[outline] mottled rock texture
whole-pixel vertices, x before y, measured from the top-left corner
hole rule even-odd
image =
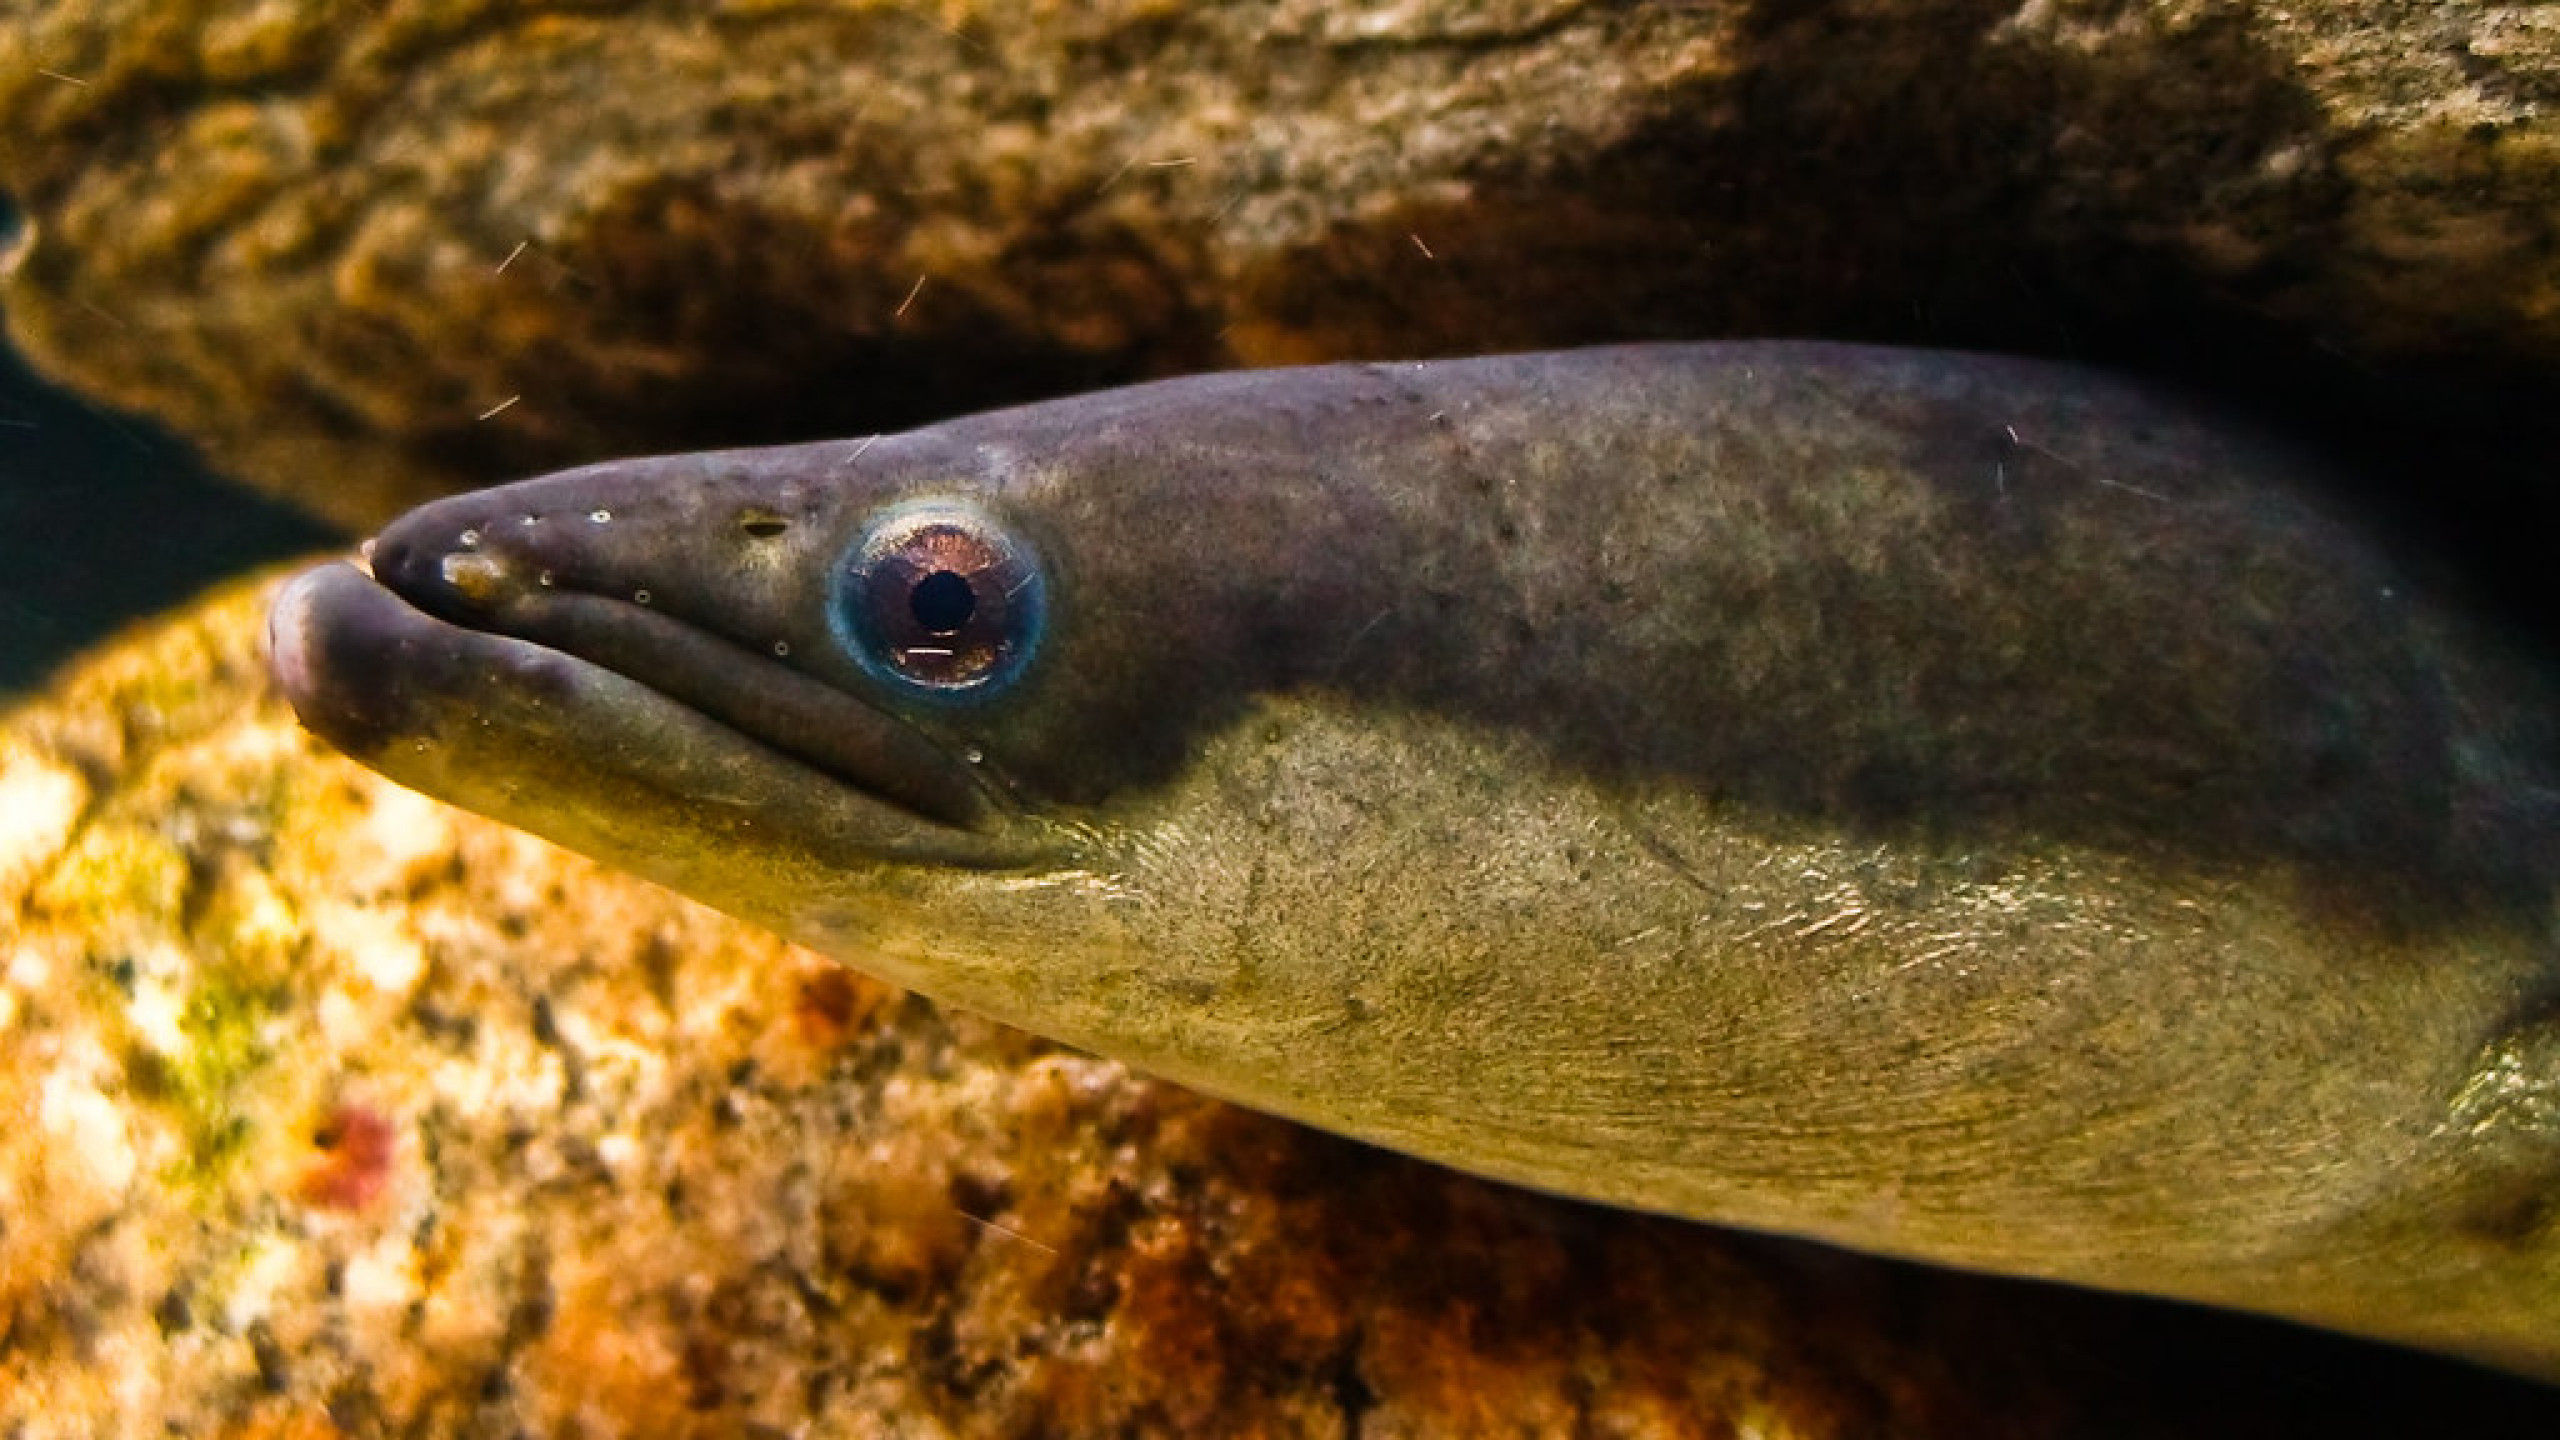
[[[2257,1322],[1910,1268],[1564,1203],[1479,1183],[1219,1105],[909,997],[521,835],[418,799],[313,746],[266,689],[258,641],[266,587],[248,585],[124,642],[0,725],[0,1425],[8,1436],[1099,1436],[2120,1437],[2560,1434],[2560,1392]]]
[[[1608,338],[1792,332],[2012,349],[2160,364],[2238,388],[2294,386],[2319,368],[2405,409],[2412,376],[2459,396],[2465,421],[2546,414],[2560,381],[2560,16],[2547,6],[2359,0],[1665,0],[1078,0],[0,0],[0,177],[29,226],[1,303],[23,347],[57,377],[170,422],[225,468],[360,528],[424,494],[607,454],[868,430],[1029,394],[1212,365],[1564,344]]]

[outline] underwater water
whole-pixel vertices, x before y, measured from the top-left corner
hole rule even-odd
[[[30,691],[61,663],[134,619],[177,605],[214,582],[261,563],[328,545],[340,537],[315,521],[209,474],[184,443],[153,426],[47,385],[13,352],[0,348],[0,703]]]

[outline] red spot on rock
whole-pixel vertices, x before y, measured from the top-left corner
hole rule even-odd
[[[398,1133],[391,1119],[374,1110],[357,1104],[340,1104],[325,1116],[312,1137],[319,1156],[302,1177],[297,1193],[304,1203],[330,1209],[357,1210],[372,1202],[387,1185],[398,1148]]]

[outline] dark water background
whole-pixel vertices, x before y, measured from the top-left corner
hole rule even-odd
[[[220,481],[201,466],[186,444],[145,421],[123,416],[42,383],[13,351],[0,350],[0,705],[31,691],[64,661],[135,619],[176,606],[215,582],[262,562],[339,543],[342,537],[293,511]]]

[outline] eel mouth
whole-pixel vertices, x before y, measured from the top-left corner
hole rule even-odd
[[[270,659],[277,683],[307,729],[397,782],[637,869],[663,848],[694,852],[716,835],[761,848],[783,847],[821,864],[898,861],[999,869],[1033,862],[1027,837],[968,767],[893,715],[683,621],[591,594],[523,590],[487,607],[461,585],[444,594],[414,578],[418,565],[326,563],[287,582],[269,612]]]

